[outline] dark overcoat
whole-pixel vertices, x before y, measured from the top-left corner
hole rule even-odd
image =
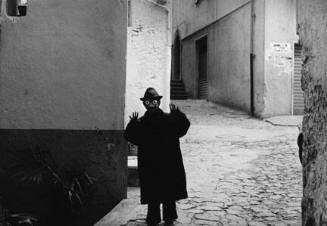
[[[185,135],[188,130],[190,123],[186,116],[178,110],[169,114],[165,113],[160,109],[151,113],[147,111],[144,116],[137,120],[131,120],[128,124],[125,131],[125,138],[132,143],[138,146],[138,170],[140,182],[141,198],[141,204],[146,204],[150,202],[162,202],[170,200],[177,200],[187,198],[186,179],[182,156],[180,148],[179,138]]]

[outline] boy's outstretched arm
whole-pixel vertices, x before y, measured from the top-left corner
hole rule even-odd
[[[139,145],[141,141],[141,134],[140,123],[138,118],[138,114],[137,112],[133,112],[131,116],[129,116],[130,120],[125,130],[124,135],[125,139],[130,142],[136,145]]]
[[[189,121],[184,113],[180,111],[178,107],[173,104],[170,104],[170,118],[172,126],[172,132],[175,136],[180,137],[184,136],[187,132],[190,126],[190,121]]]

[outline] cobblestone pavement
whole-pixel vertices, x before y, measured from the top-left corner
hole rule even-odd
[[[174,101],[187,115],[191,122],[191,126],[187,135],[181,139],[181,145],[187,177],[189,198],[178,202],[179,218],[175,225],[232,225],[239,226],[246,225],[250,226],[277,225],[301,225],[302,170],[298,157],[296,140],[299,130],[295,127],[288,127],[274,126],[261,120],[255,119],[242,112],[202,101]],[[143,211],[137,218],[130,221],[129,225],[144,225],[145,209],[142,205]]]

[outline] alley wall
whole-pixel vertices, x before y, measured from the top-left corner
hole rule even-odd
[[[238,0],[226,1],[219,0],[211,1],[201,1],[197,4],[192,1],[181,0],[173,2],[173,35],[178,29],[181,39],[181,72],[188,96],[192,98],[198,98],[198,65],[196,47],[196,41],[207,34],[208,55],[207,71],[208,93],[207,100],[241,109],[261,118],[279,115],[288,115],[292,114],[293,101],[292,97],[294,62],[294,44],[298,42],[298,38],[296,34],[296,0],[288,0],[242,1]]]
[[[296,35],[296,0],[265,0],[265,71],[264,75],[265,79],[265,108],[262,114],[265,117],[276,115],[288,115],[292,114],[292,90],[294,54],[294,43],[296,43],[298,39]]]
[[[251,6],[250,1],[230,1],[228,5],[222,1],[201,1],[199,5],[188,3],[182,1],[176,5],[177,9],[173,9],[173,28],[180,30],[182,38],[182,77],[189,97],[194,98],[198,97],[198,66],[196,47],[196,41],[207,34],[208,39],[207,43],[208,47],[207,58],[208,56],[207,69],[208,91],[208,100],[214,102],[231,106],[250,112],[250,71],[251,15]],[[191,9],[188,13],[184,10],[178,9],[182,4],[186,5],[187,9]],[[184,21],[178,21],[182,20],[176,11],[181,10],[181,14],[184,14]],[[188,36],[187,35],[201,27],[205,26],[200,30]]]
[[[5,7],[2,7],[0,58],[0,166],[13,163],[7,160],[12,153],[18,153],[39,148],[45,150],[50,151],[60,168],[84,170],[97,181],[94,186],[95,192],[89,204],[87,213],[77,225],[91,225],[102,217],[122,199],[126,197],[127,183],[127,150],[126,143],[123,137],[125,96],[126,48],[127,5],[125,1],[95,1],[81,0],[77,1],[55,0],[34,0],[28,2],[27,16],[19,18],[10,18],[6,16]],[[43,217],[52,212],[49,203],[41,209],[48,211]],[[37,199],[31,201],[33,205],[26,205],[25,212],[29,212],[35,203]],[[20,200],[15,200],[18,206]]]
[[[173,30],[180,29],[181,40],[187,36],[200,30],[204,27],[211,23],[212,23],[228,14],[234,10],[249,2],[249,0],[231,0],[227,1],[223,0],[207,1],[199,1],[198,5],[194,4],[194,1],[186,0],[180,0],[176,1],[173,1]]]

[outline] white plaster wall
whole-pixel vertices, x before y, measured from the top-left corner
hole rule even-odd
[[[125,125],[129,120],[129,115],[135,111],[139,112],[140,117],[145,111],[144,107],[140,99],[144,94],[147,87],[154,87],[163,98],[162,99],[161,108],[165,111],[169,111],[170,93],[170,66],[171,48],[170,41],[169,18],[169,14],[167,10],[146,0],[132,0],[131,2],[130,17],[131,25],[127,30],[128,41],[127,44],[127,65],[126,94]]]
[[[178,28],[180,31],[180,35],[182,39],[187,36],[195,32],[213,22],[225,16],[234,10],[249,2],[249,0],[202,0],[197,6],[194,0],[176,0],[172,2],[173,32]]]
[[[265,83],[265,91],[264,96],[265,108],[263,112],[263,116],[266,117],[274,115],[288,115],[292,113],[292,84],[294,52],[294,42],[297,42],[296,29],[296,0],[266,0],[265,13]],[[281,44],[287,48],[285,49],[281,48],[281,52],[279,52],[278,48],[272,46],[276,44]]]
[[[27,16],[19,19],[15,24],[7,20],[2,21],[1,28],[0,63],[0,128],[13,129],[106,129],[110,130],[123,129],[124,125],[125,82],[126,70],[125,58],[126,54],[126,31],[127,17],[126,2],[121,0],[114,1],[100,0],[96,1],[82,0],[71,1],[63,0],[29,0]]]

